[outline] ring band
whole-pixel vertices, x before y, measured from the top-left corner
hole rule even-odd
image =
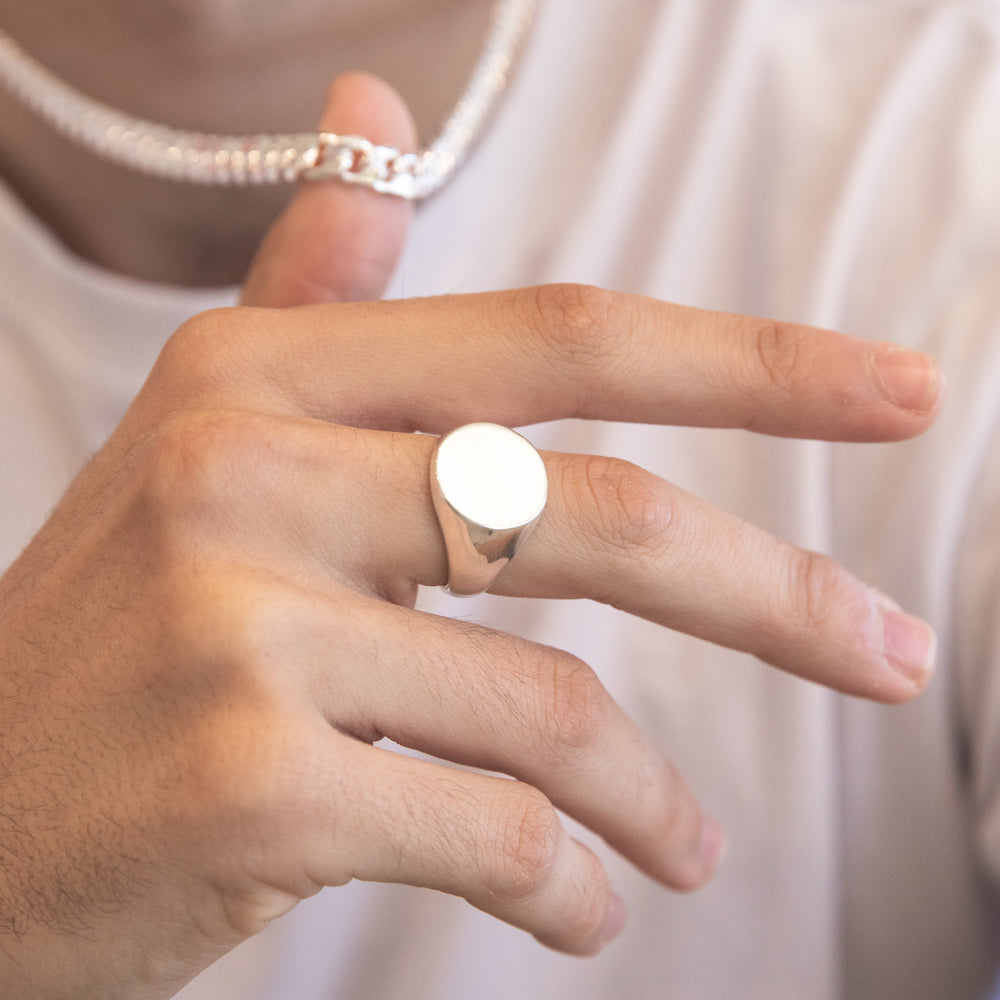
[[[438,439],[429,468],[432,499],[445,543],[448,562],[447,590],[454,595],[467,596],[487,591],[539,519],[547,499],[548,485],[544,463],[536,449],[523,436],[504,426],[488,423],[473,423],[461,427]]]

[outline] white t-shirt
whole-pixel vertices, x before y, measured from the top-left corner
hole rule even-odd
[[[693,896],[671,895],[598,844],[631,917],[622,938],[594,960],[563,957],[450,897],[405,887],[356,884],[323,892],[213,967],[182,993],[187,1000],[564,1000],[730,998],[962,1000],[987,995],[1000,963],[1000,533],[993,520],[1000,496],[1000,458],[995,443],[1000,406],[1000,4],[979,0],[546,0],[524,62],[484,144],[450,186],[421,210],[391,293],[398,296],[471,291],[555,280],[587,281],[698,305],[810,322],[921,347],[940,357],[950,384],[949,404],[932,432],[907,444],[851,446],[765,439],[738,432],[565,423],[530,430],[537,445],[625,456],[798,544],[826,551],[936,625],[941,639],[939,674],[925,695],[906,707],[884,708],[833,694],[753,661],[590,604],[482,599],[460,604],[459,613],[569,649],[593,664],[616,696],[674,760],[730,834],[731,854],[711,885]],[[114,426],[168,334],[189,314],[232,298],[123,281],[72,259],[6,194],[0,200],[0,468],[3,476],[0,557],[6,562],[21,548],[78,467]],[[427,605],[454,611],[449,598],[431,593]]]

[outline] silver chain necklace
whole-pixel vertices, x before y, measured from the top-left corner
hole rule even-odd
[[[533,19],[539,0],[496,0],[483,49],[465,89],[434,141],[418,153],[405,153],[358,136],[313,131],[284,134],[219,135],[180,130],[128,115],[75,91],[21,49],[13,39],[0,29],[0,80],[21,101],[61,135],[118,164],[165,179],[205,185],[266,184],[334,178],[407,199],[423,199],[443,186],[465,159],[499,100]]]

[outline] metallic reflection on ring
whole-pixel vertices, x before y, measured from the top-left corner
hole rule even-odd
[[[448,559],[449,575],[446,590],[461,597],[481,593],[490,587],[537,522],[546,503],[548,486],[545,467],[540,455],[524,437],[506,427],[489,423],[470,423],[440,438],[431,459],[430,480],[433,503],[442,530]]]

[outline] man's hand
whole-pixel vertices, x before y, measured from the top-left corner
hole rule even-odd
[[[692,890],[712,873],[722,838],[675,772],[609,697],[589,665],[562,651],[411,610],[417,586],[444,584],[447,564],[427,485],[432,436],[474,419],[517,425],[565,417],[750,428],[766,433],[850,440],[895,440],[924,431],[939,407],[938,371],[927,357],[818,330],[693,310],[587,287],[566,286],[390,303],[341,301],[378,295],[404,237],[408,207],[368,192],[330,186],[306,189],[274,231],[247,285],[246,307],[197,316],[174,335],[125,419],[0,586],[0,983],[10,997],[165,997],[207,964],[318,889],[355,878],[403,882],[452,892],[560,950],[590,954],[618,932],[624,918],[598,859],[563,830],[555,807],[575,816],[665,886]],[[493,589],[515,597],[589,598],[735,648],[843,691],[892,703],[921,689],[931,668],[933,635],[827,558],[790,547],[623,461],[547,453],[551,498],[540,525]],[[334,96],[332,129],[366,131],[349,110],[369,102],[395,140],[406,117],[374,81],[351,77]],[[383,736],[445,760],[510,774],[511,781],[413,759],[373,746]]]

